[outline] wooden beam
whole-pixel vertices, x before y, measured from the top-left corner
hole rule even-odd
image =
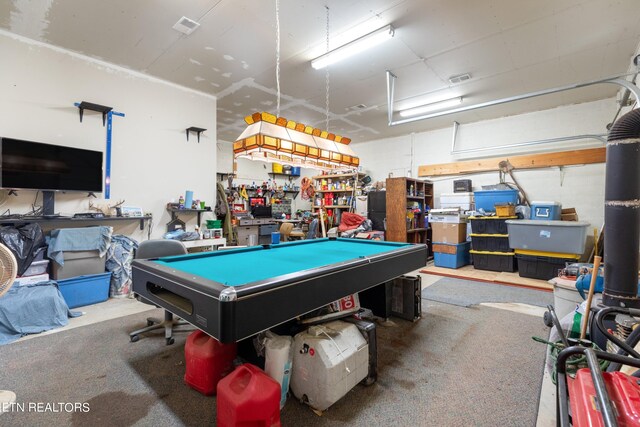
[[[453,175],[486,172],[499,170],[498,163],[503,160],[508,160],[514,168],[519,170],[524,169],[546,168],[549,167],[602,163],[606,162],[606,147],[567,151],[506,157],[499,157],[450,163],[418,166],[418,176],[423,177],[427,177]]]

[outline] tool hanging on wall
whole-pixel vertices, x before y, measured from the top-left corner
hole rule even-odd
[[[503,183],[505,182],[505,175],[508,174],[511,178],[513,182],[521,194],[522,196],[522,200],[523,204],[529,206],[530,204],[527,198],[526,194],[522,188],[518,183],[512,171],[514,168],[508,160],[499,161],[499,165],[500,182]]]
[[[82,122],[84,110],[88,110],[100,112],[102,114],[103,126],[105,125],[105,117],[107,130],[106,138],[105,161],[105,176],[104,180],[105,184],[104,193],[104,199],[109,200],[110,198],[110,187],[111,165],[112,126],[112,116],[115,115],[121,117],[125,117],[124,113],[113,111],[112,107],[109,107],[84,101],[77,103],[73,105],[79,108],[80,122]]]
[[[239,194],[244,200],[248,200],[248,194],[245,185],[242,185],[240,191],[239,190]]]

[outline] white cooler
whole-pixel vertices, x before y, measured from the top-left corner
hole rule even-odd
[[[456,208],[458,207],[466,211],[474,209],[474,192],[461,192],[459,193],[444,193],[440,195],[440,209]]]

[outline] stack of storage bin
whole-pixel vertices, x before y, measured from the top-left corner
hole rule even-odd
[[[576,221],[564,221],[522,220],[520,221],[507,221],[510,248],[514,248],[519,266],[519,276],[524,277],[547,280],[556,277],[560,269],[564,268],[567,262],[577,262],[584,251],[587,233],[588,223]],[[532,204],[532,213],[536,205]]]
[[[56,246],[55,250],[62,252],[63,264],[58,264],[54,259],[52,263],[51,274],[52,279],[57,281],[61,293],[70,308],[74,308],[106,301],[109,297],[109,288],[111,276],[111,272],[105,272],[105,256],[97,249],[85,250],[69,249],[70,242],[81,241],[87,236],[87,246],[98,246],[98,235],[102,236],[107,233],[110,242],[111,227],[94,227],[58,229],[50,231],[52,238],[60,239],[61,243]],[[51,253],[52,246],[48,249]]]
[[[483,270],[512,272],[516,271],[516,265],[515,254],[509,243],[509,238],[507,226],[507,220],[516,220],[517,216],[505,217],[489,216],[491,217],[470,217],[471,229],[471,239],[472,249],[470,252],[473,256],[473,264],[475,269]]]
[[[434,262],[435,266],[455,269],[470,264],[470,244],[467,240],[467,227],[468,221],[467,216],[457,209],[449,210],[440,209],[442,210],[431,210],[429,216],[429,222],[431,222],[434,257]]]

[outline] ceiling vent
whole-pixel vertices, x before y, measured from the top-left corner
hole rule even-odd
[[[172,28],[186,35],[190,35],[194,31],[201,25],[195,21],[183,16]]]
[[[347,108],[347,110],[358,111],[366,109],[368,107],[364,104],[359,104]]]
[[[466,74],[463,74],[452,76],[448,79],[450,84],[456,84],[469,80],[472,76],[468,73],[464,73]]]

